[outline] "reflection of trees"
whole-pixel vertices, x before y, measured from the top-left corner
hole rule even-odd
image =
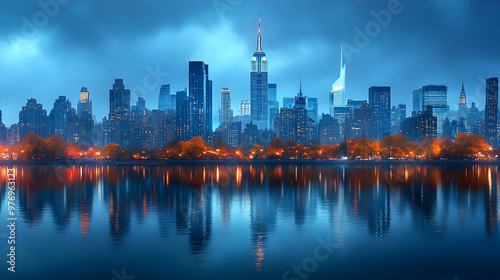
[[[214,213],[220,213],[221,226],[225,227],[234,222],[232,205],[241,204],[250,215],[250,240],[256,252],[256,265],[261,265],[264,258],[267,239],[275,230],[278,216],[293,220],[297,227],[305,227],[309,221],[316,219],[318,209],[328,210],[333,228],[341,235],[345,216],[362,223],[371,235],[382,236],[391,229],[391,214],[400,212],[409,211],[413,227],[421,233],[439,236],[447,230],[449,215],[458,215],[459,222],[464,222],[470,212],[484,214],[485,230],[488,236],[496,236],[498,220],[498,167],[474,163],[420,164],[387,163],[347,164],[331,163],[290,164],[242,163],[215,164],[197,162],[197,163],[134,166],[130,165],[97,165],[93,164],[59,165],[34,164],[18,166],[17,176],[19,213],[27,223],[36,226],[39,220],[48,213],[58,231],[65,231],[77,217],[82,237],[92,233],[90,226],[93,203],[102,201],[107,207],[110,234],[114,241],[122,240],[130,229],[132,219],[142,225],[150,215],[157,217],[159,236],[183,235],[187,237],[191,253],[198,254],[205,251],[211,239],[213,228],[212,222]],[[0,202],[5,199],[5,184],[0,184]],[[0,174],[0,180],[8,181],[5,167]]]

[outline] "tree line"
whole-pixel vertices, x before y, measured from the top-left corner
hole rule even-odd
[[[149,150],[138,147],[123,148],[114,143],[108,144],[103,148],[96,146],[88,147],[84,144],[73,144],[67,142],[59,135],[43,138],[35,134],[29,134],[20,141],[10,145],[0,144],[0,154],[3,159],[26,160],[68,160],[83,159],[106,160],[145,160],[216,159],[341,159],[363,160],[370,159],[423,159],[427,160],[476,159],[496,159],[500,153],[500,148],[493,149],[489,146],[481,135],[460,133],[454,140],[447,138],[436,139],[432,138],[424,139],[421,143],[411,142],[403,135],[392,135],[382,138],[379,142],[364,138],[348,140],[336,145],[320,145],[316,143],[311,143],[307,145],[299,144],[294,140],[284,140],[275,137],[268,147],[261,144],[255,144],[250,148],[233,148],[219,140],[215,140],[213,145],[208,145],[201,137],[195,137],[187,141],[171,140],[163,149],[155,150]]]

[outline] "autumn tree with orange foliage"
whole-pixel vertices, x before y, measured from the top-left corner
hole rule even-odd
[[[264,145],[259,143],[260,144],[255,144],[252,146],[252,150],[250,152],[248,156],[251,159],[261,159],[265,158],[265,152]]]
[[[115,143],[111,143],[107,145],[106,145],[103,150],[104,156],[105,158],[113,160],[123,160],[128,158],[128,156],[120,146],[120,145]]]
[[[267,149],[266,157],[270,159],[278,159],[282,156],[284,144],[281,138],[277,137],[273,139],[273,140],[270,144]]]
[[[372,140],[365,138],[359,138],[361,139],[357,139],[349,140],[348,142],[349,156],[354,159],[366,159],[377,156],[378,151],[376,146]]]
[[[207,148],[206,144],[202,138],[198,137],[194,137],[187,141],[182,145],[182,157],[184,157],[190,159],[194,159],[199,158],[203,156],[203,153]]]
[[[412,149],[412,142],[408,141],[406,137],[400,133],[396,135],[390,135],[381,139],[380,144],[380,156],[383,158],[405,158],[409,156],[411,151],[412,153],[411,147]]]
[[[452,145],[452,153],[455,158],[460,159],[467,159],[472,158],[480,154],[485,155],[489,153],[491,147],[489,146],[481,135],[473,134],[469,134],[459,133],[455,139]]]
[[[441,148],[440,142],[438,139],[432,138],[426,138],[422,140],[421,145],[422,146],[424,150],[424,154],[425,158],[429,160],[436,159],[440,158],[442,149]]]

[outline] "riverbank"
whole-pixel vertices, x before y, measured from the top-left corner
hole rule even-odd
[[[13,160],[0,160],[0,165],[24,165],[28,164],[53,165],[78,165],[83,164],[112,165],[165,165],[180,164],[184,165],[188,164],[192,165],[207,164],[294,164],[298,165],[323,164],[334,165],[357,164],[369,165],[390,164],[401,164],[422,165],[439,164],[437,165],[448,164],[500,164],[499,160],[339,160],[317,159],[230,159],[216,159],[210,160],[206,159],[194,160],[184,160],[179,160],[69,160],[47,161],[35,161]]]

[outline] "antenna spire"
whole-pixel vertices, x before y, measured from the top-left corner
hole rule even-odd
[[[343,45],[341,42],[341,46],[340,61],[340,69],[342,72],[343,64]]]
[[[259,36],[261,32],[261,15],[259,12]]]
[[[262,51],[261,42],[261,30],[260,21],[261,23],[260,16],[260,12],[259,14],[259,22],[258,37],[258,42],[257,51]]]
[[[300,73],[300,84],[298,97],[303,97],[302,88],[302,77]]]

